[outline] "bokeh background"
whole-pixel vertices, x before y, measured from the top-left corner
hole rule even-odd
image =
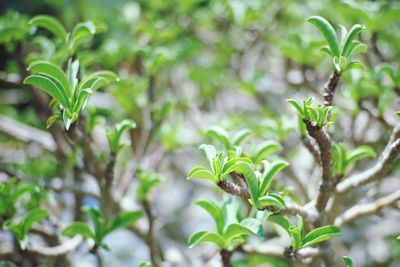
[[[57,17],[70,31],[77,22],[93,20],[104,25],[104,30],[78,54],[83,65],[91,70],[108,69],[117,73],[121,81],[95,93],[88,104],[87,115],[91,123],[92,137],[98,153],[105,156],[108,148],[104,130],[125,118],[134,119],[144,134],[124,136],[136,144],[136,151],[125,147],[118,156],[117,185],[124,194],[120,201],[126,209],[137,209],[135,170],[140,168],[163,178],[152,194],[151,203],[155,215],[156,235],[169,266],[221,266],[216,248],[211,245],[202,245],[188,250],[186,240],[194,231],[214,228],[211,218],[193,202],[205,198],[222,201],[224,194],[208,183],[186,180],[188,169],[206,162],[197,148],[201,143],[214,143],[220,150],[223,146],[205,133],[212,125],[219,125],[232,134],[244,128],[250,129],[254,135],[244,143],[244,149],[250,150],[265,140],[276,140],[284,148],[267,159],[283,158],[292,164],[278,178],[277,187],[291,187],[301,205],[316,194],[319,170],[300,141],[297,118],[285,100],[289,98],[304,99],[312,96],[321,101],[321,90],[332,70],[332,63],[319,49],[323,43],[320,34],[303,20],[312,15],[324,16],[339,30],[339,23],[348,27],[356,23],[366,24],[366,29],[359,38],[368,45],[368,52],[358,58],[367,66],[367,70],[354,70],[345,74],[335,96],[334,124],[331,128],[333,139],[351,147],[367,144],[380,153],[397,121],[399,85],[377,70],[384,61],[399,69],[400,51],[400,2],[394,1],[246,0],[141,0],[135,1],[109,0],[1,0],[0,6],[0,80],[19,83],[27,73],[20,67],[37,58],[51,58],[54,48],[45,33],[36,39],[27,21],[36,14],[47,14]],[[35,107],[30,91],[23,88],[12,88],[2,81],[0,89],[0,173],[3,178],[8,174],[34,179],[48,188],[50,195],[47,206],[62,220],[71,221],[75,201],[70,193],[63,191],[75,175],[71,169],[74,155],[66,159],[57,153],[53,137],[45,127],[46,115]],[[400,245],[393,237],[400,233],[400,204],[398,203],[378,214],[345,227],[336,247],[338,255],[349,255],[357,266],[400,266]],[[111,251],[103,253],[106,266],[133,266],[148,259],[146,245],[128,230],[121,230],[106,238]],[[348,200],[348,205],[373,199],[399,186],[399,176],[395,172],[380,182],[356,191]],[[277,258],[259,256],[245,257],[237,253],[234,258],[236,266],[296,266],[300,264]],[[82,248],[71,255],[75,266],[95,266],[97,260]],[[266,226],[267,236],[264,242],[288,244],[287,240],[277,239],[273,231]],[[84,175],[83,189],[96,192],[92,177]],[[373,163],[373,159],[360,162],[352,172],[364,169]],[[85,205],[97,205],[96,197],[87,196],[82,200]],[[152,128],[152,116],[160,116],[160,124]]]

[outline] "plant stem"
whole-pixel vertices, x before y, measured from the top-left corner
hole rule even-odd
[[[223,248],[220,252],[221,259],[223,267],[233,267],[232,263],[231,262],[232,252],[224,249]]]
[[[326,106],[332,106],[333,104],[333,99],[335,90],[340,80],[341,73],[339,72],[335,69],[331,75],[330,76],[328,81],[324,86],[323,90],[324,104]]]

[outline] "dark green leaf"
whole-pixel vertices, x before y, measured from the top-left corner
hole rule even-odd
[[[218,206],[217,204],[212,201],[208,200],[200,200],[196,202],[197,205],[201,207],[209,213],[213,218],[216,224],[218,233],[221,234],[223,233],[224,224],[223,215],[221,210]]]
[[[216,244],[219,248],[224,248],[225,244],[224,243],[224,239],[219,234],[211,232],[204,231],[200,231],[195,233],[189,238],[188,243],[189,248],[191,248],[198,244],[208,242]]]
[[[305,20],[311,23],[311,24],[315,26],[324,37],[330,49],[332,54],[335,56],[339,56],[339,47],[336,34],[334,29],[330,23],[325,19],[319,16],[312,16],[308,18]]]
[[[51,16],[45,15],[39,15],[31,19],[29,23],[33,25],[38,27],[42,27],[55,34],[56,35],[65,43],[67,39],[67,33],[65,29],[61,23],[55,18]]]
[[[335,237],[341,235],[341,231],[339,227],[330,225],[328,225],[315,229],[307,234],[303,239],[301,247],[305,247],[310,246],[315,244]]]

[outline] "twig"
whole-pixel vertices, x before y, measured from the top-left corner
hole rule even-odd
[[[371,203],[361,204],[354,206],[346,211],[335,220],[335,225],[340,226],[351,223],[364,217],[370,215],[378,213],[382,209],[387,206],[391,205],[400,200],[400,189],[396,191]]]
[[[146,200],[142,200],[141,203],[142,206],[148,219],[148,229],[146,238],[146,242],[148,245],[150,254],[150,258],[151,262],[154,267],[158,267],[159,265],[157,259],[157,255],[160,251],[159,252],[158,244],[155,243],[154,234],[154,223],[155,219],[150,206],[149,202]]]
[[[244,245],[240,247],[239,246],[238,251],[247,254],[259,255],[266,256],[270,256],[284,258],[289,258],[287,251],[284,247],[275,245],[265,245],[254,247],[250,245]],[[326,254],[331,252],[327,249],[313,248],[304,248],[296,252],[295,251],[294,259],[300,260],[304,260],[308,258],[312,258]]]
[[[336,70],[335,69],[329,78],[328,82],[324,85],[323,91],[324,103],[325,106],[332,106],[333,102],[333,98],[335,90],[340,80],[340,76],[341,74]]]
[[[400,152],[400,125],[395,127],[388,143],[375,165],[368,169],[363,172],[356,174],[341,182],[337,185],[336,189],[338,193],[345,193],[358,187],[373,181],[379,179],[389,173],[392,167],[393,162],[397,157]]]
[[[27,142],[33,141],[41,145],[46,149],[52,152],[56,152],[57,146],[51,134],[17,121],[9,117],[0,114],[0,131],[6,134],[14,137],[22,141]]]
[[[267,210],[273,213],[281,213],[291,215],[300,214],[305,220],[313,222],[317,218],[317,214],[311,209],[307,209],[307,210],[300,206],[296,204],[290,203],[286,203],[285,209],[278,209],[274,206],[265,206],[259,210]],[[222,180],[217,184],[221,189],[230,194],[247,199],[251,198],[250,194],[247,188],[244,188],[238,185],[236,185],[226,180]]]
[[[60,245],[53,247],[44,247],[35,245],[31,243],[28,243],[27,247],[27,251],[31,252],[32,253],[38,254],[49,257],[52,257],[66,254],[74,250],[82,243],[83,239],[81,236],[75,236],[74,238],[70,239],[64,243]]]
[[[312,142],[312,141],[308,135],[305,135],[301,137],[301,139],[303,144],[307,149],[313,157],[316,163],[320,164],[321,166],[320,153],[313,143]]]
[[[328,201],[330,197],[334,187],[334,181],[332,181],[332,155],[331,149],[332,145],[330,136],[326,133],[322,127],[317,126],[313,125],[311,121],[304,120],[309,135],[315,139],[319,147],[320,153],[322,172],[322,180],[319,189],[316,202],[316,207],[319,212],[321,212],[325,210]]]

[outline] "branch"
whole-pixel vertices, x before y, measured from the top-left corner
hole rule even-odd
[[[239,247],[237,251],[247,254],[278,257],[287,259],[293,257],[287,253],[287,249],[281,246],[273,245],[265,245],[254,247],[250,245],[244,245]],[[294,258],[301,261],[310,258],[312,258],[326,254],[330,252],[330,250],[318,248],[312,248],[308,247],[310,248],[305,248],[301,249],[295,253]]]
[[[388,143],[375,165],[368,169],[363,172],[354,175],[343,181],[338,184],[336,189],[338,193],[345,193],[356,188],[360,186],[381,178],[390,172],[394,161],[400,152],[400,124],[395,127]]]
[[[400,189],[396,191],[371,203],[361,204],[355,206],[351,208],[346,211],[335,220],[335,225],[340,226],[347,224],[360,219],[366,216],[378,213],[382,209],[387,206],[391,205],[400,200]]]
[[[0,131],[24,142],[28,142],[33,141],[41,145],[46,149],[52,152],[56,152],[57,146],[51,134],[20,122],[4,115],[0,115]]]
[[[322,127],[317,126],[313,125],[311,121],[304,120],[309,135],[315,139],[319,147],[320,153],[322,172],[322,180],[319,189],[316,202],[316,207],[319,212],[324,211],[328,201],[330,197],[334,187],[334,181],[332,181],[332,159],[331,150],[332,146],[331,139],[328,133],[326,133]]]
[[[222,249],[220,252],[221,259],[223,267],[233,267],[232,262],[231,264],[232,251],[227,251],[229,250]]]
[[[27,251],[31,252],[32,253],[38,254],[49,257],[53,257],[66,254],[74,250],[82,243],[83,239],[81,236],[75,236],[75,237],[58,246],[52,247],[44,247],[31,244],[33,243],[28,243],[27,247]]]
[[[333,100],[334,92],[340,80],[340,76],[341,74],[336,70],[334,70],[332,74],[330,76],[328,81],[324,86],[323,90],[324,104],[326,106],[332,106]]]
[[[291,215],[295,215],[298,214],[302,216],[306,220],[311,222],[316,220],[318,216],[315,212],[311,210],[307,210],[300,206],[296,204],[290,203],[286,203],[285,209],[280,209],[274,206],[265,206],[259,210],[266,210],[275,214],[280,213]],[[248,189],[232,183],[226,180],[221,181],[216,184],[224,191],[229,194],[247,199],[250,199],[251,197]]]
[[[301,139],[303,144],[307,149],[313,157],[316,162],[321,166],[320,153],[317,148],[316,148],[312,142],[312,141],[308,135],[305,135],[301,137]]]

